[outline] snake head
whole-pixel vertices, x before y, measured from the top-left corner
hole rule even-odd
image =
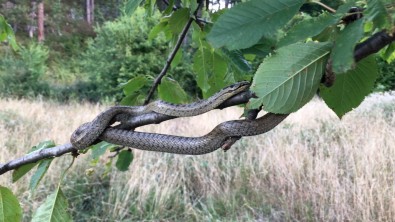
[[[242,92],[247,91],[250,86],[250,82],[246,81],[241,81],[243,82],[238,82],[234,84],[230,85],[226,87],[222,90],[220,91],[222,95],[223,94],[230,94],[235,95]]]
[[[224,88],[224,90],[228,90],[241,92],[247,90],[249,88],[250,84],[250,82],[246,81],[240,81],[242,82],[238,82],[234,84],[230,85],[229,86]]]
[[[89,122],[83,124],[76,129],[71,136],[70,141],[74,148],[79,149],[77,150],[83,149],[87,147],[96,140],[91,138],[94,138],[90,134],[91,123]]]

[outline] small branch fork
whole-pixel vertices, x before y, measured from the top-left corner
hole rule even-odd
[[[156,90],[162,79],[166,74],[171,64],[187,34],[192,23],[195,19],[194,17],[198,17],[197,16],[197,12],[198,13],[203,4],[203,0],[200,0],[199,4],[197,8],[194,13],[194,16],[189,18],[189,19],[187,23],[180,34],[175,46],[173,50],[170,54],[167,60],[165,65],[158,76],[156,78],[151,88],[145,101],[144,100],[144,105],[147,105],[150,101],[152,99],[153,95]]]
[[[26,164],[33,163],[44,159],[62,156],[63,154],[70,153],[76,154],[76,151],[69,142],[62,145],[30,153],[22,157],[0,165],[0,175]],[[377,33],[355,47],[354,56],[355,60],[358,61],[378,51],[387,45],[395,41],[395,32],[391,33],[387,33],[385,30]],[[136,116],[129,120],[125,126],[119,125],[125,129],[133,129],[145,125],[158,123],[175,118],[175,117],[152,112],[140,116]],[[216,108],[220,109],[246,103],[250,100],[248,99],[255,97],[251,91],[245,91],[227,100]],[[229,149],[232,144],[237,141],[238,138],[232,138],[221,148],[225,149]],[[247,118],[254,118],[254,111],[252,111]]]

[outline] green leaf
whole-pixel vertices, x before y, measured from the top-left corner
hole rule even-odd
[[[123,171],[127,171],[129,166],[133,160],[133,153],[129,150],[123,150],[118,154],[118,158],[116,162],[116,166],[118,170]]]
[[[12,181],[13,183],[20,179],[21,178],[28,172],[38,164],[39,163],[29,163],[31,164],[26,164],[19,167],[13,171],[12,176]]]
[[[261,43],[259,43],[249,48],[241,50],[244,54],[254,54],[263,58],[267,56],[271,53],[272,53],[275,48],[277,47],[274,45],[278,43],[270,43],[266,41],[267,42]]]
[[[306,40],[307,38],[315,36],[319,34],[325,29],[329,26],[336,24],[338,22],[339,18],[327,13],[323,13],[319,16],[311,19],[306,19],[302,21],[294,26],[288,31],[286,36],[279,40],[278,47],[280,47],[295,43],[297,42]]]
[[[33,191],[37,188],[37,187],[39,183],[47,171],[53,159],[47,159],[42,161],[41,161],[37,168],[36,172],[35,172],[30,181],[30,185],[29,186],[32,192]]]
[[[188,21],[190,17],[189,9],[185,8],[184,9],[180,9],[173,13],[170,18],[169,23],[170,30],[174,33],[173,34],[177,35],[181,32],[185,25]]]
[[[7,23],[7,22],[1,14],[0,17],[0,42],[4,41],[8,41],[9,45],[10,44],[14,51],[17,51],[19,48],[18,44],[16,42],[15,36],[13,31],[11,25]]]
[[[218,48],[224,46],[225,46],[231,50],[247,48],[257,43],[263,36],[267,37],[272,35],[277,32],[277,30],[286,24],[298,11],[301,6],[304,2],[303,0],[279,0],[275,1],[269,0],[252,0],[247,2],[238,4],[230,9],[220,16],[218,20],[207,37],[214,47]]]
[[[167,7],[163,13],[161,14],[166,15],[172,14],[170,13],[173,12],[174,0],[170,0],[168,1],[169,3]]]
[[[356,0],[348,0],[347,2],[339,6],[336,10],[335,16],[338,17],[342,18],[343,17],[347,15],[349,10],[356,5]]]
[[[123,86],[123,90],[125,95],[130,95],[139,90],[148,82],[148,80],[145,76],[141,75],[138,76],[130,80],[124,85]]]
[[[228,61],[241,72],[248,72],[252,71],[252,68],[248,61],[245,59],[241,51],[237,50],[230,51],[224,48],[221,50],[223,53],[223,54]]]
[[[128,105],[133,106],[131,105],[136,105],[138,104],[137,99],[137,98],[139,94],[135,93],[128,95],[122,98],[121,102],[120,100],[120,105],[126,105],[124,106]]]
[[[213,52],[211,56],[211,60],[209,61],[210,73],[211,71],[209,78],[210,89],[205,93],[204,92],[202,97],[207,98],[214,94],[223,88],[228,84],[225,80],[228,68],[228,64],[227,63],[218,53],[214,52]]]
[[[148,15],[151,16],[154,14],[156,4],[156,0],[145,0],[145,2],[144,6],[146,10]]]
[[[391,62],[395,61],[395,43],[393,43],[389,45],[382,56],[383,58],[384,59],[385,59],[387,63],[393,63]]]
[[[25,175],[27,173],[38,164],[42,162],[43,161],[39,161],[39,162],[27,164],[20,167],[19,167],[13,171],[12,180],[14,182],[15,182]],[[29,152],[30,153],[44,149],[49,148],[56,146],[56,144],[51,140],[47,140],[49,141],[44,141],[35,146],[33,146]]]
[[[373,21],[374,24],[376,28],[383,29],[387,29],[391,28],[391,18],[384,5],[380,0],[367,0],[367,8],[364,14],[365,14],[367,20],[369,21]]]
[[[92,159],[97,159],[105,153],[107,149],[111,148],[112,147],[116,145],[114,145],[104,141],[101,142],[92,146],[91,151]]]
[[[158,24],[153,27],[150,32],[148,36],[148,40],[150,40],[150,41],[157,37],[160,32],[165,31],[168,29],[168,21],[166,20],[167,21],[162,21]]]
[[[172,103],[176,104],[185,103],[187,102],[187,95],[186,93],[179,84],[178,82],[172,79],[165,77],[161,82],[161,83],[158,88],[159,96],[161,100]]]
[[[125,11],[126,15],[131,16],[133,13],[135,11],[142,1],[143,0],[129,0],[126,2]]]
[[[211,52],[204,47],[200,47],[196,52],[193,59],[193,68],[197,76],[196,75],[196,80],[199,87],[202,91],[204,94],[208,91],[210,87],[208,83],[209,74],[210,70],[209,68],[208,61],[210,60]]]
[[[145,96],[143,94],[139,93],[134,93],[127,96],[126,96],[121,100],[120,105],[129,105],[129,106],[142,104],[144,102],[145,98]]]
[[[60,187],[58,187],[58,188],[55,193],[54,193],[47,197],[47,198],[44,203],[40,206],[34,214],[32,220],[32,222],[51,222],[60,221],[65,222],[72,221],[72,218],[70,214],[67,210],[68,210],[68,202]]]
[[[332,87],[328,88],[322,86],[320,89],[320,94],[326,103],[340,118],[346,113],[350,111],[354,108],[360,105],[360,104],[369,93],[371,93],[375,82],[378,76],[378,67],[374,56],[370,56],[357,63],[356,68],[345,73],[337,74],[335,82]]]
[[[354,50],[355,46],[363,36],[363,20],[361,19],[350,24],[343,29],[335,40],[335,44],[333,48],[331,56],[332,60],[333,72],[338,73],[343,73],[351,69],[354,64]]]
[[[20,205],[17,199],[13,194],[11,190],[5,187],[1,186],[0,187],[0,222],[17,222],[22,220],[22,210]]]
[[[256,108],[262,105],[264,110],[275,113],[290,113],[297,110],[309,101],[315,94],[319,86],[328,56],[331,44],[327,43],[321,43],[310,42],[306,43],[297,43],[279,49],[276,54],[266,59],[259,67],[254,77],[251,89],[258,97],[258,99],[251,99],[249,106],[251,108]]]
[[[41,142],[37,145],[32,147],[28,153],[30,153],[44,149],[49,148],[56,146],[56,144],[51,140],[46,140],[48,141],[43,141]]]
[[[183,56],[183,52],[182,50],[178,50],[172,62],[171,63],[171,68],[175,68],[182,60]]]

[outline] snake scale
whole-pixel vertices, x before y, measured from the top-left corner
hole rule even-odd
[[[122,114],[126,114],[130,116],[136,116],[151,112],[155,112],[171,116],[182,117],[199,115],[215,108],[229,98],[241,92],[246,91],[249,87],[249,82],[244,81],[236,83],[223,89],[208,99],[185,105],[176,105],[160,101],[156,101],[144,106],[114,106],[102,112],[92,121],[81,125],[72,135],[70,140],[73,146],[77,149],[84,149],[99,139],[115,144],[132,147],[139,149],[180,154],[198,155],[212,152],[220,147],[231,137],[251,136],[264,133],[272,129],[284,119],[287,115],[281,115],[269,113],[262,117],[255,120],[236,120],[224,122],[220,124],[209,133],[201,137],[185,137],[123,130],[109,127],[115,116]]]

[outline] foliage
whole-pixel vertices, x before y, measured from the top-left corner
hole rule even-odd
[[[257,108],[263,104],[265,110],[276,113],[288,113],[296,111],[302,106],[313,98],[320,83],[323,71],[328,60],[330,45],[329,43],[318,43],[310,42],[308,43],[296,43],[279,49],[276,54],[266,59],[260,66],[255,75],[251,90],[255,91],[258,98],[250,101],[250,108]],[[294,52],[298,51],[298,57],[294,59]]]
[[[149,31],[158,20],[157,16],[150,18],[145,17],[145,11],[139,8],[132,17],[124,16],[113,22],[108,22],[96,30],[97,37],[89,41],[87,50],[82,57],[81,64],[82,69],[87,75],[91,83],[97,90],[96,94],[99,98],[104,97],[114,98],[119,101],[122,97],[121,85],[126,83],[131,79],[138,76],[144,76],[148,81],[146,86],[141,89],[145,93],[152,80],[161,70],[168,52],[167,44],[164,37],[160,36],[150,41],[147,41]],[[182,65],[181,69],[174,69],[170,73],[174,76],[188,79],[189,65]]]
[[[21,45],[20,49],[16,53],[9,51],[5,55],[0,62],[0,81],[1,89],[0,93],[4,96],[15,96],[19,98],[26,96],[33,96],[42,95],[47,96],[49,92],[49,87],[47,83],[42,80],[47,68],[46,62],[48,58],[48,50],[44,45],[32,43],[25,47]]]
[[[321,95],[331,109],[340,117],[350,110],[356,107],[364,100],[365,96],[370,93],[378,76],[378,69],[376,61],[373,55],[369,57],[364,59],[357,64],[356,68],[352,69],[345,73],[338,74],[336,78],[337,78],[333,86],[329,88],[325,87],[321,87],[320,95]]]
[[[60,187],[60,185],[57,190],[53,194],[49,195],[44,203],[37,210],[33,216],[32,220],[33,222],[50,221],[64,221],[66,222],[73,221],[70,214],[67,212],[68,208],[68,204],[67,200]]]
[[[381,91],[395,90],[395,62],[393,62],[389,64],[381,58],[377,58],[378,62],[379,70],[379,76],[376,82],[376,87],[375,85],[376,90]]]
[[[10,221],[20,221],[22,217],[22,210],[19,203],[17,199],[8,188],[1,186],[0,187],[0,221],[5,221],[3,222]]]
[[[6,42],[10,44],[14,50],[17,50],[18,48],[13,31],[11,27],[0,13],[0,42]]]

